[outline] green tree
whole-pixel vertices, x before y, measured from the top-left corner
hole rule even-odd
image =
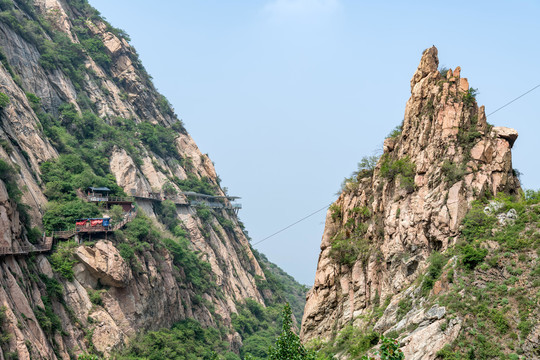
[[[405,358],[403,352],[399,349],[399,345],[397,341],[393,339],[385,337],[386,336],[381,336],[382,344],[379,351],[380,360],[404,360]],[[360,359],[365,360],[376,360],[372,357],[364,356]]]
[[[283,322],[282,331],[277,340],[274,347],[271,348],[269,352],[269,360],[315,360],[315,353],[306,349],[301,343],[299,337],[292,330],[292,312],[289,304],[287,303],[284,307],[282,315]]]
[[[109,211],[111,218],[115,224],[120,222],[123,218],[124,211],[123,210],[122,206],[118,205],[113,205]]]

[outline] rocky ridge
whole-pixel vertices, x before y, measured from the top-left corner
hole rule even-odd
[[[29,245],[31,227],[41,228],[43,214],[49,209],[40,164],[59,157],[62,151],[44,130],[42,112],[53,118],[59,118],[61,104],[71,104],[79,114],[86,108],[113,127],[116,119],[131,119],[135,124],[146,122],[168,128],[175,124],[174,148],[177,154],[161,155],[146,146],[140,148],[137,160],[120,146],[115,146],[109,157],[108,170],[126,193],[146,195],[163,189],[166,184],[179,193],[180,187],[172,180],[204,179],[223,196],[218,177],[210,159],[200,151],[191,137],[181,126],[166,99],[157,92],[124,35],[101,19],[85,1],[45,0],[3,2],[0,6],[0,43],[2,62],[0,66],[0,90],[10,101],[1,110],[0,159],[15,169],[14,181],[22,192],[21,203],[27,206],[30,224],[24,225],[14,199],[9,197],[5,182],[0,180],[0,246]],[[2,344],[0,359],[15,353],[19,359],[67,359],[86,351],[96,351],[105,355],[127,343],[132,336],[142,331],[167,327],[182,319],[193,318],[206,326],[216,326],[218,321],[229,327],[237,304],[250,297],[261,304],[274,295],[269,289],[261,290],[259,286],[265,282],[265,274],[254,255],[235,214],[224,210],[215,210],[204,222],[193,207],[178,207],[175,215],[188,234],[191,249],[209,264],[218,289],[200,295],[186,279],[185,271],[176,265],[171,254],[164,247],[153,246],[136,253],[136,270],[122,257],[114,242],[98,239],[94,245],[81,245],[74,249],[74,279],[64,279],[53,271],[48,256],[41,255],[28,257],[5,256],[1,258],[0,301],[5,317],[1,327],[8,340]],[[82,66],[77,74],[57,64],[47,65],[47,51],[63,41],[64,49],[79,45],[89,38],[103,44],[101,57],[94,56],[89,50],[80,50]],[[138,205],[159,229],[166,232],[152,203],[141,200]],[[242,343],[237,333],[232,332],[225,339],[236,352]],[[56,318],[61,332],[46,328],[45,318]],[[100,304],[93,303],[90,296],[99,291],[102,300]],[[56,280],[61,286],[60,293],[49,294]],[[41,100],[38,107],[28,94],[33,94]]]
[[[461,77],[461,68],[439,72],[438,50],[433,47],[424,51],[420,63],[411,81],[411,98],[407,101],[401,132],[384,140],[384,152],[376,164],[365,166],[345,185],[342,193],[328,211],[314,285],[308,294],[302,325],[301,337],[305,343],[317,339],[327,340],[334,338],[340,330],[351,324],[356,328],[386,333],[408,329],[410,335],[400,342],[407,359],[434,359],[437,352],[457,338],[463,322],[458,316],[447,324],[444,306],[416,304],[414,311],[407,309],[406,317],[397,318],[401,307],[412,293],[418,294],[420,281],[429,264],[428,259],[433,252],[444,252],[455,244],[463,220],[475,199],[500,193],[517,194],[520,190],[519,182],[512,169],[511,149],[517,137],[517,132],[512,129],[492,126],[487,123],[484,106],[479,107],[474,98],[475,90],[470,88],[466,78]],[[378,317],[373,316],[375,310],[382,311]],[[418,331],[410,331],[411,326]],[[445,330],[441,331],[443,321]]]

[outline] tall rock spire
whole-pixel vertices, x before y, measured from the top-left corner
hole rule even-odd
[[[433,251],[444,251],[455,241],[461,223],[473,200],[486,193],[495,194],[502,191],[515,194],[520,188],[519,182],[512,172],[511,148],[518,134],[514,129],[493,127],[487,124],[484,107],[478,107],[474,96],[476,91],[469,88],[467,79],[461,77],[461,68],[441,74],[438,69],[438,48],[432,47],[424,51],[420,63],[411,81],[411,95],[406,105],[401,134],[385,140],[383,154],[374,168],[363,170],[345,189],[328,211],[314,286],[308,294],[301,333],[304,342],[314,338],[329,339],[338,330],[351,323],[361,327],[369,325],[374,304],[402,291],[415,281],[427,265],[427,259]],[[380,330],[386,329],[384,324],[378,324]]]

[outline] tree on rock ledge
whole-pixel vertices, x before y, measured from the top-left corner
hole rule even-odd
[[[292,312],[289,304],[287,303],[284,307],[282,316],[283,322],[282,331],[277,340],[274,347],[271,348],[269,352],[269,360],[315,360],[315,352],[306,349],[301,343],[298,335],[295,334],[292,330]]]

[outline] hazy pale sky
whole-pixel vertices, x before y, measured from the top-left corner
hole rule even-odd
[[[485,105],[487,114],[540,83],[538,68],[540,53],[540,1],[415,1],[289,0],[89,0],[115,26],[126,30],[156,86],[170,101],[203,153],[209,154],[230,194],[241,196],[243,208],[239,213],[254,243],[333,201],[344,177],[349,176],[360,159],[381,149],[384,137],[401,122],[410,90],[409,82],[419,62],[422,50],[433,45],[438,46],[440,64],[452,68],[459,65],[472,87],[479,89],[478,102]],[[302,283],[313,284],[325,216],[324,211],[255,247]],[[522,171],[523,187],[540,189],[540,131],[539,88],[508,107],[487,118],[491,124],[516,128],[520,135],[514,147],[514,167]]]

